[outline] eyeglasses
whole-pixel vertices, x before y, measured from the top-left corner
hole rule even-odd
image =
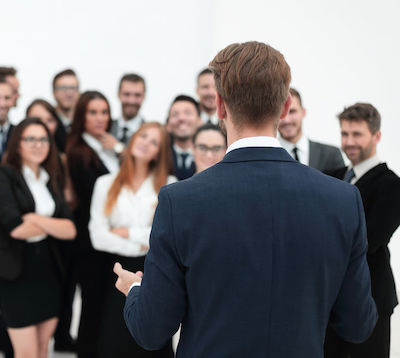
[[[36,144],[47,145],[51,142],[50,141],[49,137],[36,137],[31,136],[27,137],[23,137],[20,139],[28,145],[33,147]]]
[[[210,151],[213,155],[220,153],[226,150],[226,147],[224,146],[214,146],[210,147],[206,145],[202,144],[198,144],[194,146],[201,154],[205,154]]]
[[[56,91],[60,91],[67,92],[68,90],[71,91],[76,92],[80,89],[79,88],[78,86],[56,86],[55,89]]]

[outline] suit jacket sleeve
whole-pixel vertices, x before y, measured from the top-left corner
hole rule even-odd
[[[400,224],[400,179],[394,175],[387,181],[381,184],[374,198],[374,202],[368,207],[367,218],[368,252],[369,253],[374,253],[382,247],[388,246],[391,237]]]
[[[366,230],[364,213],[360,195],[357,188],[354,188],[357,203],[358,215],[358,226],[354,236],[351,253],[348,266],[343,280],[341,288],[331,312],[330,323],[340,337],[346,341],[356,343],[360,343],[366,340],[370,335],[376,323],[378,317],[375,303],[371,295],[371,289],[370,274],[366,258],[367,246]]]
[[[23,220],[15,198],[13,194],[14,190],[13,191],[12,180],[9,174],[6,173],[6,169],[3,167],[0,171],[0,223],[9,234],[13,229],[22,224]]]
[[[124,317],[129,330],[139,345],[148,350],[160,349],[166,342],[177,331],[185,313],[187,304],[185,285],[185,274],[176,245],[173,224],[173,214],[167,189],[163,188],[159,195],[159,203],[155,214],[150,241],[150,249],[145,261],[144,274],[141,287],[134,287],[128,295],[124,310]]]

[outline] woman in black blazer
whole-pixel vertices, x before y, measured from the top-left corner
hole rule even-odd
[[[6,163],[0,169],[0,308],[14,349],[15,357],[47,358],[48,344],[57,324],[61,294],[61,263],[57,250],[52,241],[52,238],[66,240],[75,238],[76,231],[57,179],[59,171],[55,148],[47,127],[38,119],[26,119],[15,128],[9,142]]]
[[[112,262],[110,254],[94,250],[90,241],[88,226],[93,188],[96,180],[100,176],[112,172],[118,171],[119,167],[118,159],[115,153],[111,150],[104,148],[104,141],[112,137],[108,132],[110,128],[110,109],[107,99],[100,93],[96,91],[88,91],[81,94],[76,107],[70,134],[67,140],[67,160],[70,174],[77,200],[77,205],[74,216],[78,231],[76,243],[77,249],[78,282],[82,292],[82,300],[81,317],[78,335],[77,349],[79,358],[94,358],[98,356],[96,348],[98,344],[99,326],[106,285],[105,279],[112,270]]]

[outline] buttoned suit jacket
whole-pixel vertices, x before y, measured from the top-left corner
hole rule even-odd
[[[177,330],[182,322],[181,335],[176,357],[252,357],[319,358],[323,356],[323,346],[326,326],[329,320],[341,336],[348,340],[356,342],[366,339],[371,332],[377,319],[376,308],[370,293],[370,279],[365,255],[367,248],[364,217],[360,195],[355,187],[327,176],[296,161],[282,148],[241,148],[229,152],[220,163],[186,180],[161,188],[150,240],[150,250],[146,258],[141,287],[133,287],[127,298],[124,313],[127,326],[139,345],[147,349],[160,348]]]
[[[366,220],[368,243],[368,249],[367,258],[371,274],[372,293],[380,315],[388,315],[392,314],[394,308],[398,303],[393,275],[390,264],[390,254],[388,245],[393,234],[400,225],[400,178],[392,171],[387,167],[386,163],[381,163],[370,170],[355,182],[355,186],[359,189],[363,203]],[[330,174],[342,180],[348,168],[341,168]]]

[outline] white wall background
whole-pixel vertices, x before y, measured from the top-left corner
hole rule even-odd
[[[118,116],[120,111],[116,95],[119,78],[126,72],[138,72],[146,78],[148,90],[142,112],[147,119],[164,120],[171,100],[179,93],[194,94],[197,73],[208,64],[217,51],[232,42],[255,40],[267,42],[281,51],[292,68],[293,85],[302,93],[304,104],[308,111],[304,128],[311,138],[340,146],[338,121],[334,116],[346,106],[358,101],[372,102],[382,114],[382,140],[379,146],[380,156],[400,175],[399,115],[398,102],[400,51],[399,41],[400,25],[398,18],[400,3],[396,0],[302,0],[273,1],[205,0],[136,1],[128,0],[68,0],[9,1],[0,0],[1,17],[0,28],[0,64],[13,65],[18,69],[22,95],[18,108],[12,111],[11,116],[15,121],[21,119],[28,103],[33,99],[40,96],[51,100],[51,80],[55,73],[67,67],[75,68],[80,78],[82,90],[99,89],[109,98],[114,116]],[[391,239],[392,264],[397,276],[397,285],[400,290],[400,232]]]

